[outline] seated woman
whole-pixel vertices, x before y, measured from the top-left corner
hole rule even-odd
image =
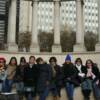
[[[82,91],[84,98],[84,100],[90,100],[90,96],[92,89],[92,85],[98,75],[99,71],[97,67],[96,67],[91,59],[88,59],[86,62],[85,68],[86,68],[83,73],[85,74],[84,79],[84,81],[82,83],[81,88],[82,86]]]

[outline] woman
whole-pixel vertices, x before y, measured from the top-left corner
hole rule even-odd
[[[10,61],[7,67],[7,77],[5,81],[4,90],[4,92],[11,92],[13,83],[14,82],[14,78],[16,71],[17,65],[17,61],[16,57],[11,57]]]
[[[30,56],[29,61],[29,62],[24,69],[24,79],[23,77],[24,83],[24,88],[26,100],[33,100],[33,98],[35,95],[36,81],[38,72],[37,74],[37,71],[35,61],[35,57],[34,56]]]
[[[85,72],[86,68],[83,64],[81,58],[77,58],[75,61],[75,66],[77,70],[78,74],[77,75],[77,81],[81,84],[83,82],[85,75],[84,70]]]
[[[37,63],[38,72],[36,73],[38,73],[37,84],[37,91],[39,95],[39,100],[46,100],[46,96],[47,97],[49,92],[49,88],[51,77],[51,68],[48,64],[44,63],[43,59],[39,57],[39,59],[38,57],[36,61]]]
[[[84,100],[90,100],[90,96],[92,89],[92,81],[93,83],[98,75],[99,71],[98,69],[94,64],[91,59],[88,59],[86,62],[86,66],[85,64],[86,70],[84,70],[85,78],[84,76],[84,81],[82,83],[81,88],[82,86],[82,91],[84,98]]]
[[[3,87],[3,83],[5,80],[7,75],[6,70],[6,62],[5,58],[0,58],[0,92],[2,92]]]
[[[19,100],[23,100],[24,86],[23,80],[24,76],[24,69],[26,66],[26,61],[25,57],[21,57],[20,59],[20,63],[18,67],[16,69],[15,79],[14,79],[16,83],[16,88],[17,92],[19,95]]]
[[[62,78],[61,67],[57,64],[57,60],[56,57],[51,57],[49,60],[50,65],[52,70],[52,76],[50,84],[50,90],[52,93],[54,100],[58,100],[61,95],[60,91],[61,93],[62,82]]]
[[[98,67],[97,70],[96,76],[93,82],[93,91],[95,99],[96,100],[100,100],[100,72],[98,71]],[[95,67],[97,67],[97,64],[94,64]]]
[[[71,62],[71,56],[69,54],[66,56],[65,63],[63,65],[62,69],[64,84],[65,82],[65,87],[68,98],[68,100],[73,100],[74,90],[74,86],[76,83],[75,78],[76,80],[77,72],[77,71],[75,67]]]

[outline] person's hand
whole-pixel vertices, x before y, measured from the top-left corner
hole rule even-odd
[[[99,84],[99,80],[97,80],[96,83],[97,86]]]
[[[49,85],[49,81],[48,82],[47,80],[46,85]]]

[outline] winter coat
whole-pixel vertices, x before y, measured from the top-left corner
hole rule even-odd
[[[85,89],[92,90],[92,83],[95,82],[99,74],[99,68],[98,70],[97,66],[93,66],[92,68],[92,72],[95,76],[95,78],[93,78],[93,76],[88,77],[86,76],[88,71],[88,69],[89,68],[85,67],[86,69],[83,71],[85,74],[84,80],[81,85],[82,89],[83,90],[87,90]]]
[[[6,79],[7,75],[7,72],[4,68],[0,73],[0,83],[1,83]]]
[[[68,82],[75,85],[79,85],[79,84],[76,79],[77,73],[77,71],[75,67],[72,63],[68,64],[64,63],[62,68],[63,78],[63,79],[65,85],[67,81]]]
[[[23,82],[24,76],[24,67],[25,69],[26,65],[21,66],[20,64],[16,69],[16,71],[14,79],[15,82]]]
[[[57,87],[62,86],[62,74],[61,67],[59,65],[55,65],[57,66],[54,66],[54,68],[56,72],[55,77],[52,76],[51,80],[51,84],[54,83]]]
[[[7,72],[7,79],[9,80],[13,80],[15,75],[17,66],[8,65],[6,70]]]
[[[36,64],[32,65],[32,67],[31,69],[29,64],[28,63],[24,69],[24,78],[23,79],[25,88],[26,87],[35,87],[36,85],[36,81],[35,81],[37,77],[37,73],[38,75],[37,71]]]
[[[79,70],[81,70],[81,74],[82,74],[84,75],[80,75],[80,72],[76,66],[75,67],[77,71],[77,75],[76,78],[77,80],[80,84],[84,81],[86,72],[86,67],[83,65],[81,65],[81,69]]]
[[[38,93],[43,92],[49,85],[51,78],[51,72],[52,74],[50,65],[46,64],[37,64],[38,70],[37,74],[38,73],[37,85],[37,89]]]

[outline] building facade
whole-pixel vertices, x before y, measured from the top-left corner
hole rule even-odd
[[[6,24],[6,0],[0,0],[0,43],[4,43],[4,38],[5,34],[6,30],[5,32]]]
[[[51,31],[53,30],[54,14],[54,6],[52,2],[39,2],[38,9],[38,30],[46,31],[49,32],[47,31]],[[84,16],[84,24],[85,32],[90,31],[94,32],[92,33],[97,33],[98,23],[98,5],[97,0],[84,0],[84,12],[83,10]],[[67,1],[65,2],[61,2],[60,9],[60,23],[61,27],[65,26],[66,25],[73,30],[76,31],[76,5],[75,1]],[[32,7],[31,2],[26,1],[22,1],[21,5],[20,3],[21,8],[20,13],[20,31],[24,31],[29,30],[31,31],[31,25]]]

